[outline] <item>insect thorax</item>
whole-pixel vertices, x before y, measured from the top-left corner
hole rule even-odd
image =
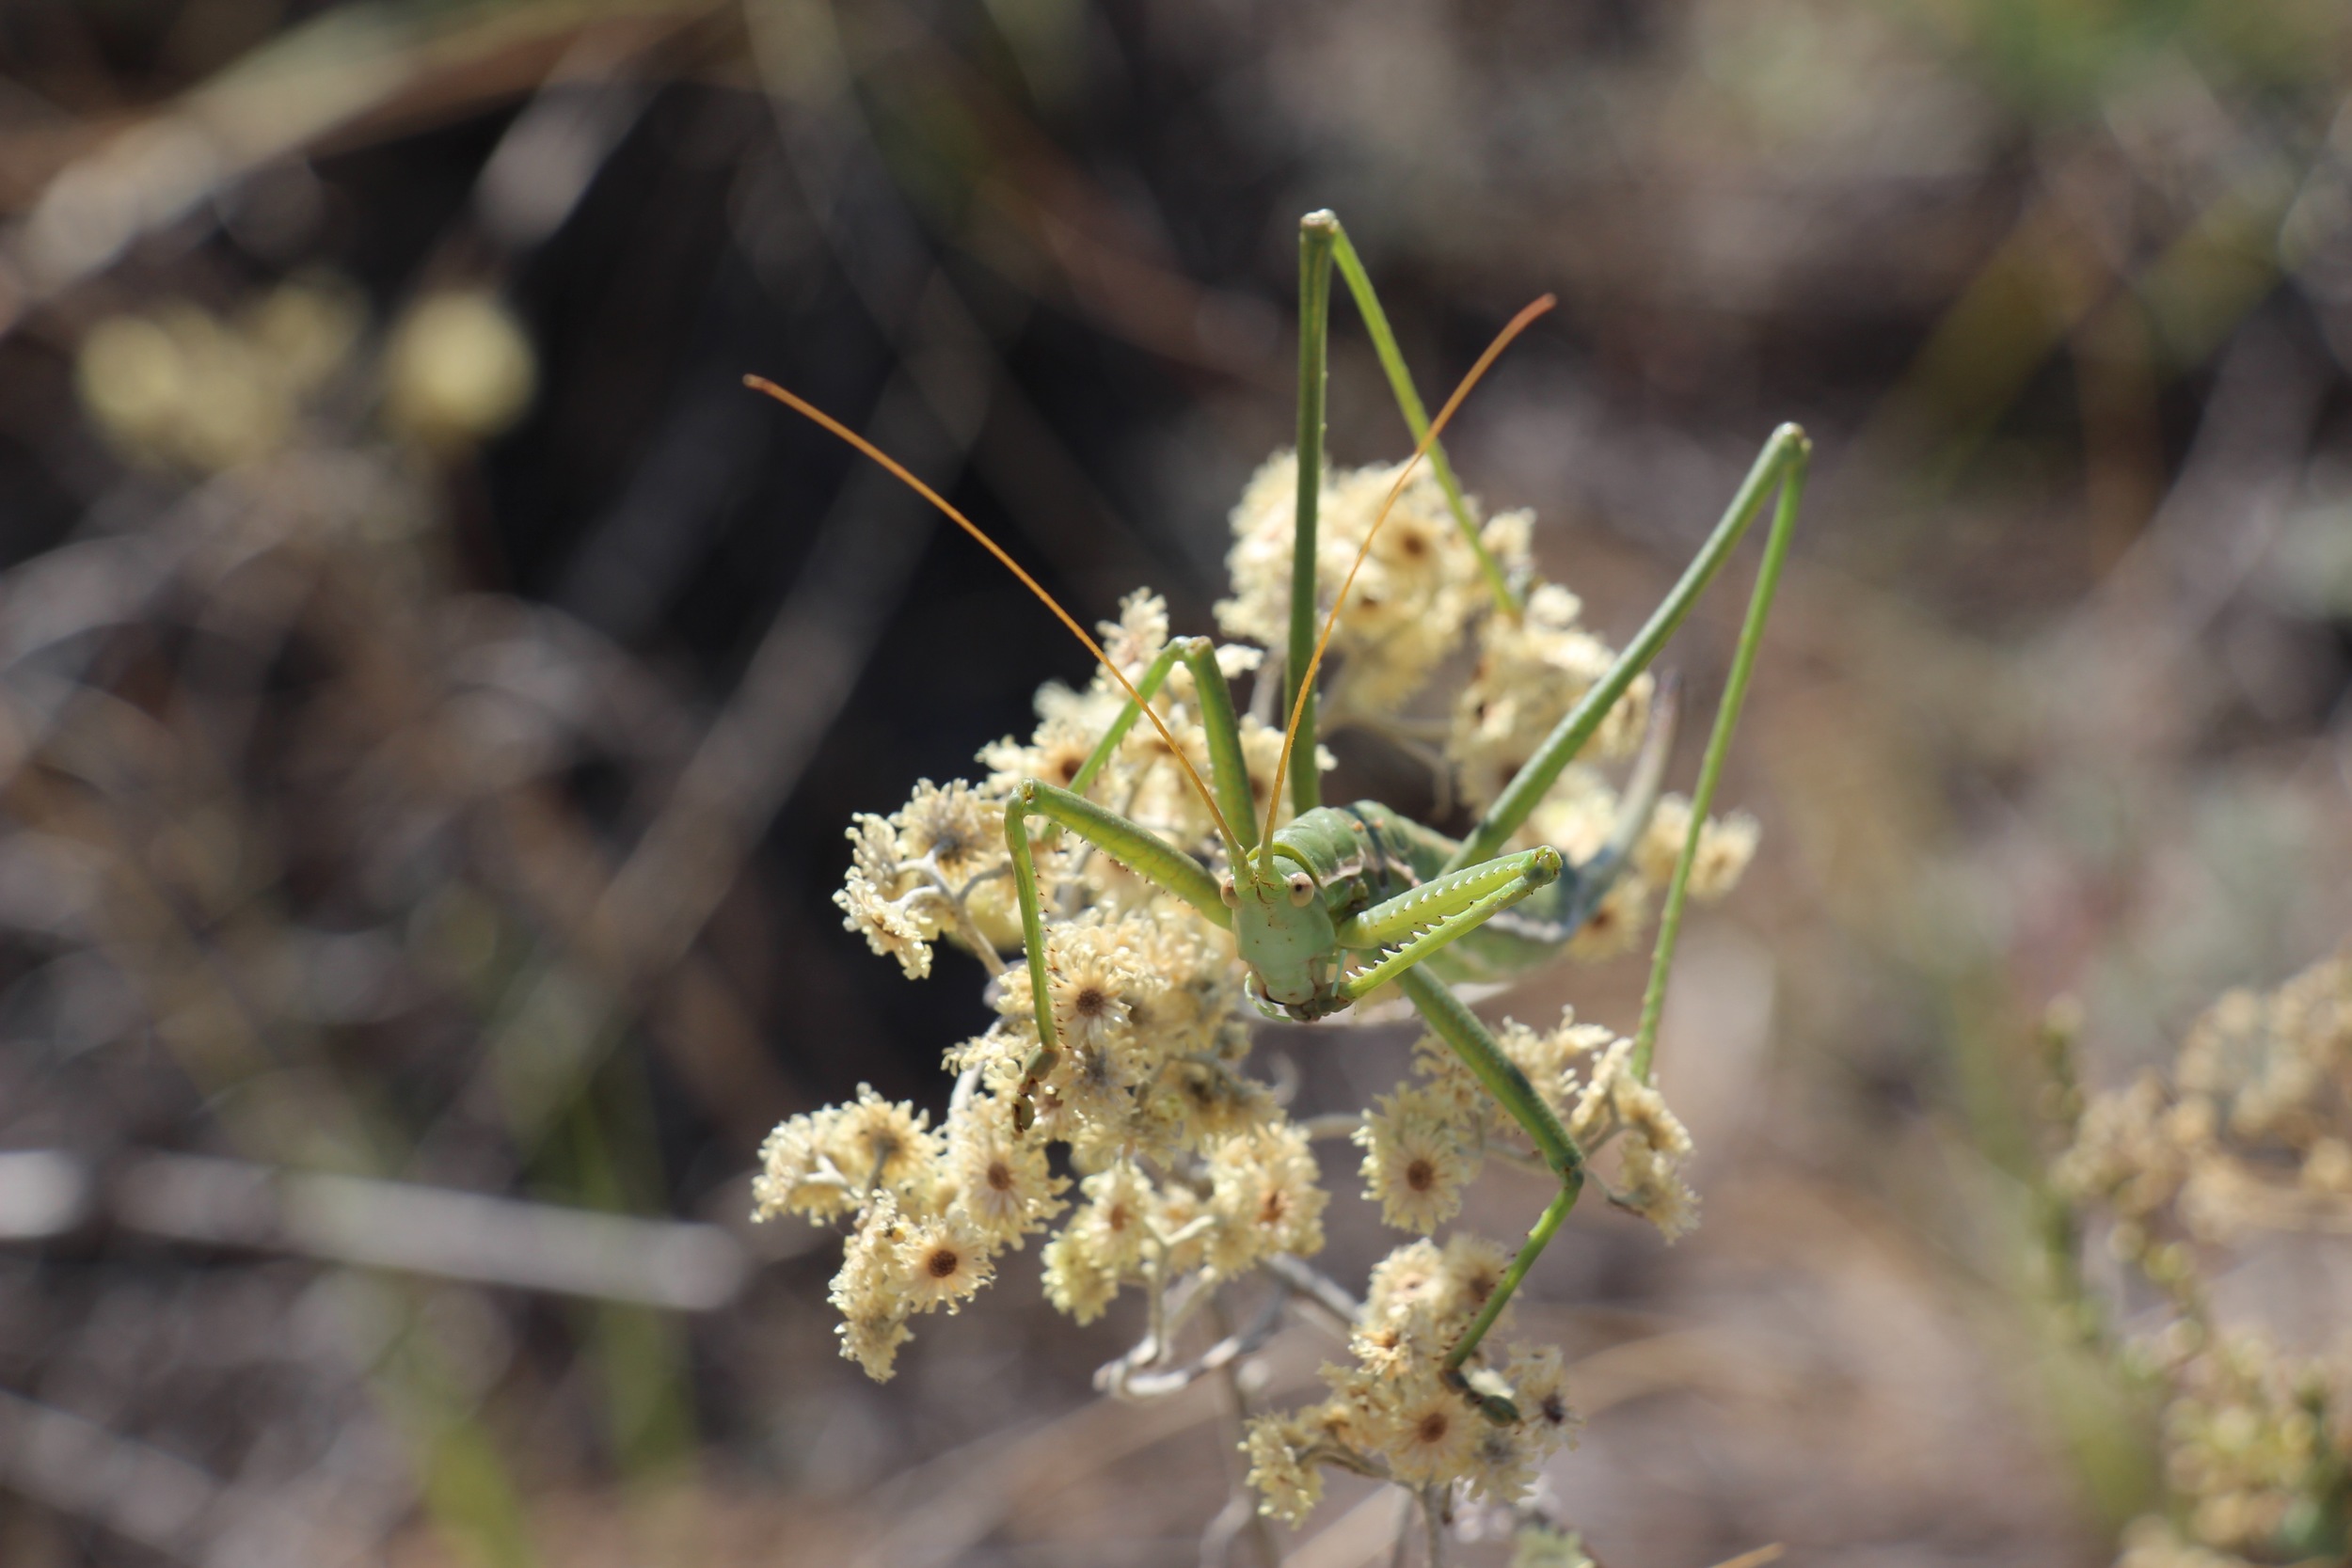
[[[1241,958],[1252,971],[1271,1009],[1300,1022],[1322,1017],[1348,1006],[1338,988],[1345,963],[1336,937],[1336,923],[1419,881],[1401,818],[1373,801],[1343,808],[1321,807],[1301,814],[1274,834],[1275,875],[1238,897],[1233,928]],[[1284,884],[1288,876],[1303,869],[1312,879],[1317,892],[1302,905],[1292,900]]]

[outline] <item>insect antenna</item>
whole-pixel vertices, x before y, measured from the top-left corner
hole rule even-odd
[[[762,376],[745,375],[744,386],[773,398],[816,423],[868,457],[929,502],[979,544],[1057,618],[1136,704],[1173,753],[1226,845],[1230,864],[1242,865],[1245,851],[1197,768],[1162,719],[1098,643],[1057,600],[993,538],[927,483],[866,438],[797,395]]]
[[[1555,296],[1547,293],[1521,309],[1502,330],[1461,380],[1420,440],[1408,462],[1400,469],[1357,554],[1327,613],[1315,647],[1297,686],[1274,778],[1278,781],[1287,778],[1293,750],[1313,684],[1342,609],[1378,532],[1415,470],[1470,391],[1503,351],[1531,323],[1555,307]],[[1272,875],[1273,836],[1280,792],[1278,783],[1261,838],[1261,874]]]

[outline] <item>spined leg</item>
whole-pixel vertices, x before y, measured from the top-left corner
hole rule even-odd
[[[1340,990],[1351,1001],[1403,974],[1441,949],[1471,933],[1488,919],[1559,879],[1565,863],[1556,849],[1543,846],[1444,875],[1375,905],[1340,923],[1335,933],[1341,945],[1355,950],[1384,950],[1375,961],[1349,974]]]

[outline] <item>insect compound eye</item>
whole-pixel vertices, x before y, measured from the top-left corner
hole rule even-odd
[[[1291,901],[1295,906],[1303,907],[1313,897],[1316,890],[1312,879],[1306,872],[1294,873],[1288,879],[1288,889]]]
[[[1230,875],[1221,879],[1219,886],[1219,895],[1224,904],[1229,908],[1237,908],[1239,899],[1234,880]]]

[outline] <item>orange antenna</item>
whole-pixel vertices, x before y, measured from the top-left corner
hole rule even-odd
[[[815,422],[870,458],[954,522],[999,562],[1071,631],[1136,704],[1170,749],[1226,843],[1230,863],[1240,866],[1246,854],[1199,772],[1162,719],[1096,641],[1035,578],[984,531],[923,481],[866,438],[797,395],[761,376],[745,375],[744,385],[773,398]]]
[[[1312,655],[1297,686],[1274,777],[1277,781],[1261,840],[1261,874],[1272,873],[1273,835],[1281,795],[1279,781],[1287,778],[1290,760],[1310,693],[1344,602],[1378,532],[1412,474],[1470,392],[1511,341],[1534,321],[1555,307],[1555,297],[1548,293],[1520,310],[1494,340],[1462,379],[1420,440],[1408,462],[1401,468],[1355,558],[1326,619]]]

